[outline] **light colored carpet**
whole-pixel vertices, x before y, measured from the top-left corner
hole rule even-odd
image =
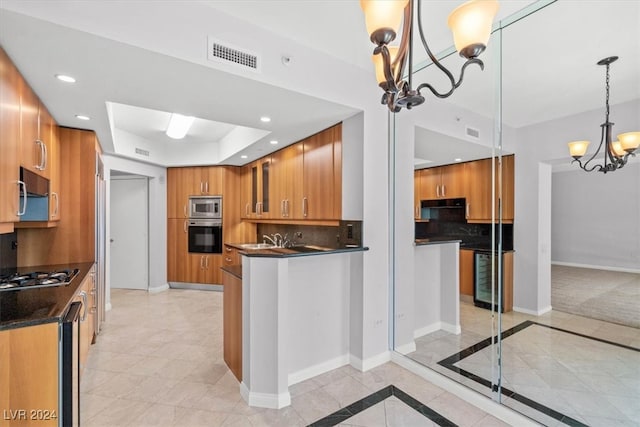
[[[553,309],[556,310],[633,327],[640,328],[640,274],[619,272],[582,268],[552,265],[551,276],[551,300]]]

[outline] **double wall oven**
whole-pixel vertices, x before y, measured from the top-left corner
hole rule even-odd
[[[190,215],[188,230],[188,249],[189,253],[222,254],[222,196],[194,196],[189,198],[189,217]]]

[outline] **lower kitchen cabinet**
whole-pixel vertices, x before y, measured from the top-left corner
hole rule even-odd
[[[189,276],[184,280],[178,280],[178,281],[191,283],[206,284],[221,284],[221,277],[220,268],[222,265],[222,254],[188,254],[188,264],[190,267]]]
[[[462,249],[459,252],[459,271],[460,269],[459,277],[460,295],[469,298],[473,298],[474,280],[474,250]]]
[[[238,252],[236,248],[225,244],[224,247],[223,261],[223,265],[227,266],[234,265],[241,265],[241,257]]]
[[[226,364],[238,380],[242,382],[242,279],[235,275],[227,271],[222,271],[222,281],[224,289],[223,296],[223,356]]]
[[[80,349],[79,353],[80,361],[81,374],[86,366],[87,359],[91,344],[94,342],[95,330],[95,316],[97,315],[96,294],[95,265],[84,279],[80,286],[80,292],[76,300],[83,303],[80,321]]]
[[[30,425],[45,426],[58,426],[59,416],[58,410],[59,390],[59,322],[40,325],[0,331],[0,405],[3,410],[3,420],[2,426],[26,426]]]

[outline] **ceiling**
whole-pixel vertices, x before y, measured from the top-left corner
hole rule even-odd
[[[106,152],[167,166],[223,163],[242,164],[309,135],[357,113],[357,109],[262,82],[259,76],[247,78],[238,73],[197,59],[191,35],[215,34],[224,39],[226,29],[211,28],[211,22],[224,18],[238,28],[246,28],[246,38],[251,40],[254,25],[278,36],[326,54],[371,74],[370,57],[373,46],[366,37],[363,17],[357,0],[333,1],[327,0],[163,1],[135,0],[130,2],[53,0],[3,0],[0,4],[0,42],[61,125],[95,129]],[[503,124],[516,128],[603,107],[603,69],[593,64],[604,56],[617,55],[622,59],[612,66],[612,104],[640,98],[640,0],[572,2],[560,0],[504,30],[501,45],[495,34],[484,56],[485,72],[469,67],[461,89],[445,101],[428,96],[426,102],[448,102],[490,118],[494,116],[498,55],[502,55]],[[423,23],[433,52],[444,51],[452,42],[446,23],[446,15],[462,1],[424,1]],[[163,133],[170,112],[198,117],[190,134],[182,141],[169,140]],[[502,0],[498,21],[535,2]],[[428,81],[440,88],[447,86],[435,68],[428,67],[417,75],[416,81]],[[71,86],[53,79],[53,73],[72,73],[79,81]],[[453,70],[458,70],[462,60],[454,54],[444,61]],[[437,162],[459,156],[451,142],[451,151],[431,160]],[[151,152],[147,159],[135,155],[136,146]],[[91,122],[79,122],[75,114],[91,115]],[[263,124],[258,117],[269,114],[273,121]],[[322,78],[322,69],[309,78]],[[417,56],[415,63],[424,62],[424,56]],[[429,143],[438,143],[437,138],[429,138]],[[268,141],[278,140],[276,147]]]

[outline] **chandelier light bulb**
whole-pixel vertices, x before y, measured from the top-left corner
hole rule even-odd
[[[464,58],[473,58],[478,56],[485,48],[490,37],[493,20],[499,8],[498,0],[472,0],[461,5],[452,11],[448,18],[448,25],[452,31],[456,49]]]
[[[365,16],[365,21],[367,30],[373,43],[378,45],[382,43],[386,44],[394,39],[400,26],[404,10],[409,0],[360,0],[360,4]]]

